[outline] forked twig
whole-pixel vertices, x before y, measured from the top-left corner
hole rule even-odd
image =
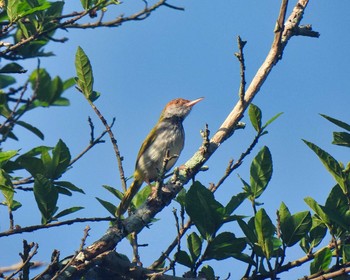
[[[115,138],[114,134],[111,129],[111,126],[109,126],[106,120],[94,103],[88,99],[87,99],[90,105],[105,127],[107,132],[108,133],[114,150],[117,160],[120,178],[122,186],[123,191],[126,192],[127,188],[126,183],[126,179],[124,173],[123,165],[122,163],[123,159],[121,155],[120,154],[119,149],[116,138]]]

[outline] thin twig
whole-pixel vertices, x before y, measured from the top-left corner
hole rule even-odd
[[[107,132],[108,132],[113,148],[117,159],[118,166],[120,178],[123,191],[126,192],[127,188],[126,183],[126,179],[124,174],[123,163],[122,165],[123,158],[120,154],[116,138],[115,138],[110,126],[108,124],[106,120],[94,103],[88,99],[88,101],[90,105],[105,127]]]
[[[177,237],[175,238],[165,251],[161,253],[161,256],[149,266],[149,269],[154,269],[160,266],[178,244],[178,239],[181,239],[185,234],[192,226],[193,225],[191,219],[188,219],[184,227],[180,228],[180,230]]]
[[[243,49],[247,42],[242,40],[240,36],[237,37],[238,50],[239,51],[234,54],[236,56],[240,64],[240,76],[241,78],[239,92],[239,98],[242,103],[244,102],[245,88],[246,84],[245,73],[246,68],[245,66],[245,62]]]
[[[179,252],[181,248],[181,238],[179,222],[179,218],[178,218],[176,209],[174,207],[173,212],[173,214],[175,219],[175,223],[177,234],[177,252]]]
[[[161,198],[161,190],[163,185],[163,181],[166,176],[167,168],[168,163],[173,159],[178,158],[178,155],[176,154],[170,155],[170,149],[166,150],[165,155],[163,159],[162,167],[161,170],[159,170],[157,178],[155,185],[156,190],[155,194],[156,198],[162,199]]]
[[[20,253],[20,255],[22,259],[23,262],[22,265],[17,268],[13,273],[6,277],[4,278],[7,279],[13,279],[13,277],[21,271],[23,271],[23,279],[30,279],[28,278],[29,274],[29,267],[30,269],[29,263],[30,261],[34,256],[37,252],[38,248],[38,244],[36,243],[32,243],[28,244],[26,240],[23,240],[23,254]]]
[[[35,276],[33,280],[37,280],[42,279],[42,276],[51,271],[55,271],[59,268],[58,267],[60,252],[58,250],[54,250],[51,256],[51,260],[50,264],[46,267],[46,269],[39,274]]]
[[[347,263],[347,264],[337,270],[332,272],[328,272],[321,275],[317,277],[311,277],[313,278],[307,277],[301,279],[303,280],[323,280],[332,279],[336,279],[340,276],[345,275],[349,275],[350,271],[350,263]],[[345,279],[347,279],[346,277]]]
[[[108,131],[106,130],[101,133],[95,140],[94,135],[94,126],[89,116],[88,120],[90,128],[90,138],[89,145],[78,155],[70,162],[69,166],[71,166],[83,156],[92,148],[96,145],[102,143],[104,143],[104,140],[101,140],[105,135]],[[110,127],[113,127],[114,123],[114,118],[112,123],[111,123]]]
[[[230,160],[223,176],[222,177],[215,185],[212,189],[211,191],[214,192],[218,189],[231,174],[234,170],[235,170],[242,164],[244,160],[251,152],[257,144],[261,136],[262,130],[260,134],[259,132],[254,138],[252,142],[246,150],[246,151],[242,153],[238,159],[233,164],[233,160]]]
[[[91,222],[110,221],[115,221],[115,218],[111,217],[105,217],[103,218],[77,218],[75,219],[52,223],[44,225],[37,225],[20,228],[17,228],[13,230],[2,232],[0,232],[0,237],[9,236],[17,234],[21,234],[27,232],[31,232],[42,229],[46,229],[54,227],[58,227],[64,225],[69,225],[77,223]]]
[[[28,81],[27,81],[22,88],[20,92],[20,95],[15,104],[10,114],[0,126],[0,131],[3,131],[2,140],[1,138],[0,143],[5,142],[8,136],[19,119],[27,110],[29,106],[27,104],[25,109],[22,113],[17,115],[17,117],[15,117],[17,112],[18,107],[21,102],[20,101],[24,95],[27,90]],[[29,100],[28,102],[33,102]]]
[[[58,279],[59,276],[63,274],[66,269],[71,265],[78,255],[79,253],[83,251],[87,237],[89,236],[90,227],[87,225],[84,230],[84,234],[82,239],[81,242],[79,249],[75,254],[67,263],[61,270],[57,271],[55,275],[51,280],[55,280]]]
[[[8,207],[8,211],[9,215],[10,226],[9,229],[12,230],[14,229],[14,222],[13,213],[11,207]]]
[[[12,272],[16,270],[23,265],[23,263],[22,261],[15,264],[8,266],[4,267],[0,267],[0,278],[3,277],[2,274]],[[36,268],[43,267],[45,264],[43,262],[37,261],[31,261],[31,269]]]
[[[297,259],[279,267],[276,272],[278,274],[288,271],[296,267],[299,267],[308,262],[313,260],[319,253],[323,252],[324,248],[328,248],[333,251],[335,244],[333,243],[329,243],[328,245],[320,249],[313,253],[310,253],[298,259]],[[271,276],[269,272],[265,272],[267,273],[262,273],[259,275],[248,277],[245,279],[256,280],[270,279],[270,275]],[[313,279],[314,278],[310,278],[306,277],[300,279],[305,279],[305,280],[309,279]],[[318,280],[323,279],[322,277]],[[330,279],[328,278],[323,278],[326,279]],[[328,272],[323,272],[326,273]]]
[[[132,233],[131,234],[130,243],[132,247],[133,251],[133,258],[132,262],[138,265],[138,266],[142,266],[142,261],[141,263],[138,247],[139,249],[138,241],[138,237],[136,233],[134,232]]]

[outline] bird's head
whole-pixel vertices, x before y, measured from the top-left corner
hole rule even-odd
[[[171,101],[167,104],[163,110],[161,115],[161,119],[166,119],[179,118],[180,120],[184,120],[190,112],[193,106],[202,100],[203,100],[203,97],[191,101],[182,98],[178,98]]]

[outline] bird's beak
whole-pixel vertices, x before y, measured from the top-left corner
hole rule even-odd
[[[199,102],[205,98],[203,97],[196,99],[187,103],[186,105],[187,107],[191,107],[198,103]]]

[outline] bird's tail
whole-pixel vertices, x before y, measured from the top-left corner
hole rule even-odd
[[[135,179],[125,193],[123,198],[117,210],[117,217],[119,217],[124,214],[127,210],[133,198],[139,190],[143,182],[143,181],[135,177]]]

